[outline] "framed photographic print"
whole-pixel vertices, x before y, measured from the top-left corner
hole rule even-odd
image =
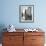
[[[19,8],[19,21],[21,22],[28,23],[26,22],[30,23],[28,22],[34,22],[34,5],[20,5]]]

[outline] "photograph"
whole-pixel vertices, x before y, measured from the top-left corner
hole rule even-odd
[[[19,8],[19,21],[22,22],[34,22],[34,5],[20,5]]]

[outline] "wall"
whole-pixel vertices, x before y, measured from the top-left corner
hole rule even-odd
[[[45,23],[46,17],[46,4],[45,6],[46,2],[46,1],[41,0],[43,1],[39,0],[28,0],[30,1],[26,0],[1,0],[1,9],[0,22],[0,26],[2,24],[6,26],[10,24],[12,24],[17,28],[27,28],[31,27],[29,28],[34,27],[40,27],[38,26],[45,27],[46,29],[46,21]],[[32,5],[33,3],[34,7],[34,23],[20,23],[19,20],[19,5]]]

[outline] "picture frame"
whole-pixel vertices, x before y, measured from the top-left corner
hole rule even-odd
[[[34,22],[34,5],[19,5],[19,22],[25,23]]]

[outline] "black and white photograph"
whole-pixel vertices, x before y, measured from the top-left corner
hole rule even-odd
[[[34,5],[20,5],[19,8],[19,21],[22,22],[34,22]]]

